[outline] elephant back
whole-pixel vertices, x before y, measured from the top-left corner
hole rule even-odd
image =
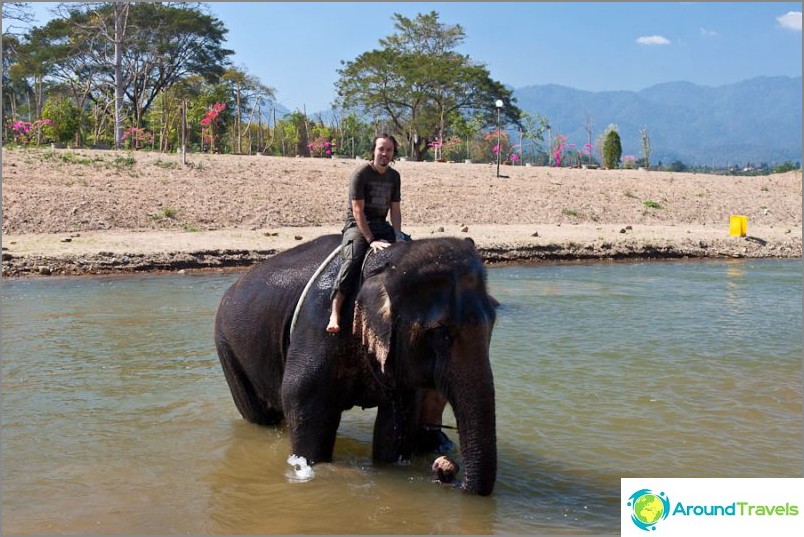
[[[383,250],[368,253],[364,262],[361,274],[364,281],[390,268],[415,275],[422,267],[444,266],[459,270],[478,270],[485,272],[482,260],[472,240],[467,238],[443,237],[441,238],[430,238],[413,241],[398,242]]]

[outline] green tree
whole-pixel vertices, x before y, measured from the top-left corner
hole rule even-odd
[[[103,76],[104,65],[99,61],[108,45],[103,39],[76,29],[73,21],[57,17],[43,27],[32,29],[27,36],[26,48],[30,49],[35,60],[45,68],[45,74],[51,85],[48,95],[69,95],[74,105],[81,110],[85,110],[90,102],[95,102],[105,91]],[[76,145],[80,145],[83,127],[80,123],[76,137]]]
[[[610,125],[605,134],[604,137],[602,153],[604,166],[608,169],[616,169],[620,161],[622,154],[621,140],[616,125]]]
[[[298,124],[291,116],[290,119],[282,119],[277,121],[274,128],[274,154],[284,156],[290,154],[294,154],[298,147],[299,141],[299,137]],[[286,115],[285,118],[290,117]]]
[[[496,125],[496,99],[502,99],[505,123],[519,125],[520,110],[516,107],[510,90],[491,78],[486,67],[453,50],[465,39],[464,31],[460,25],[451,26],[440,23],[436,11],[425,15],[419,14],[413,21],[399,14],[392,15],[397,33],[379,41],[382,48],[366,52],[349,62],[343,62],[336,85],[339,105],[345,108],[357,108],[366,114],[372,115],[381,123],[389,123],[405,138],[409,156],[417,160],[422,160],[431,142],[445,137],[445,128],[455,114],[470,116],[481,113],[485,126]]]
[[[20,118],[19,105],[23,103],[26,96],[31,94],[32,89],[24,73],[17,72],[15,77],[15,71],[19,62],[18,50],[20,46],[20,41],[16,36],[9,34],[3,34],[2,39],[2,115],[5,120],[3,124],[3,132],[4,140],[8,138],[7,126]]]
[[[537,150],[542,153],[541,143],[545,141],[544,134],[551,128],[547,118],[537,113],[531,114],[523,111],[522,118],[523,129],[522,134],[523,138],[527,141],[530,151],[530,162],[534,162]],[[523,147],[523,154],[525,153]]]
[[[127,4],[124,46],[117,49],[122,55],[121,64],[124,94],[132,114],[131,124],[141,126],[144,115],[161,92],[173,86],[190,74],[200,75],[210,82],[216,82],[223,73],[232,52],[222,47],[227,31],[222,22],[188,3],[166,3],[132,2]],[[115,32],[122,12],[111,2],[99,3],[61,3],[62,18],[52,20],[44,29],[52,25],[66,25],[65,35],[59,39],[68,39],[78,44],[92,44],[92,66],[102,71],[104,85],[92,96],[110,101],[114,96],[107,89],[116,87],[115,66],[115,41],[121,39]]]
[[[43,128],[45,135],[53,138],[62,143],[70,143],[76,140],[79,132],[79,128],[81,120],[81,110],[76,106],[67,98],[50,98],[45,105],[43,111],[42,115],[44,119],[50,119],[53,123]]]
[[[773,170],[773,173],[785,173],[794,170],[800,170],[801,168],[800,164],[796,164],[788,160],[781,164],[776,165]]]
[[[482,130],[483,120],[481,116],[477,115],[470,117],[461,115],[457,115],[453,120],[451,127],[452,131],[457,135],[463,138],[465,142],[465,159],[472,159],[472,143],[478,136]]]

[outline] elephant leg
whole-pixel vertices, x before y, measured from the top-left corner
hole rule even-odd
[[[341,411],[328,387],[323,383],[321,377],[290,367],[286,371],[282,386],[282,401],[286,420],[291,437],[292,454],[306,458],[309,464],[332,461],[336,435],[341,417]]]
[[[264,400],[259,397],[254,387],[237,360],[228,344],[222,340],[217,342],[217,349],[223,371],[237,408],[243,417],[250,422],[262,425],[275,425],[282,421],[283,415],[281,408],[270,408]]]
[[[417,406],[415,392],[408,392],[403,394],[396,393],[392,400],[379,405],[374,427],[373,440],[373,459],[379,462],[394,463],[403,460],[409,460],[415,446],[415,436],[417,424],[416,415]]]
[[[332,461],[337,431],[340,423],[341,415],[340,410],[334,410],[327,408],[324,412],[320,407],[320,403],[313,402],[305,404],[303,408],[299,408],[286,412],[286,419],[290,430],[292,454],[306,458],[309,464],[313,464]]]

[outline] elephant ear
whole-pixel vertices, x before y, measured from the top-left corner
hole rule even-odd
[[[393,321],[391,301],[386,289],[379,278],[372,278],[365,281],[358,295],[354,311],[353,333],[368,351],[375,356],[381,367],[381,371],[385,374],[385,365],[390,351]]]

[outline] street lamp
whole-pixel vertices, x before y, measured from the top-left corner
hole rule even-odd
[[[497,109],[497,121],[498,133],[497,156],[497,178],[501,177],[500,176],[500,169],[501,141],[500,113],[503,106],[503,101],[499,99],[494,103]]]

